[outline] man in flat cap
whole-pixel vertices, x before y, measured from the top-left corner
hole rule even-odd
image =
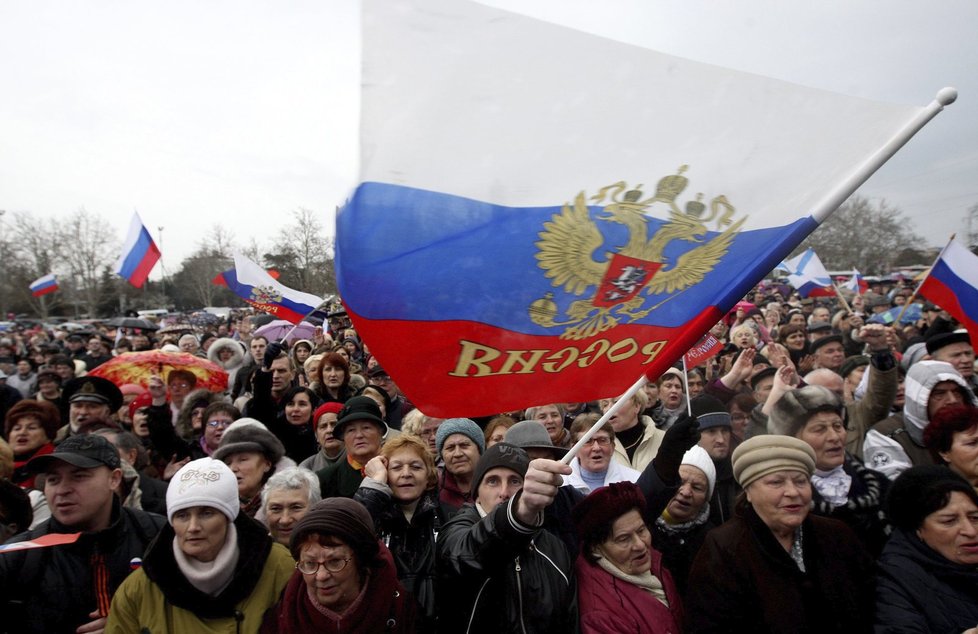
[[[124,397],[118,387],[110,381],[100,377],[86,376],[68,381],[63,385],[62,396],[69,404],[69,423],[60,429],[55,440],[56,444],[81,431],[88,425],[98,420],[110,421],[122,405]]]
[[[95,434],[73,435],[57,446],[53,453],[35,457],[26,467],[43,479],[43,487],[51,512],[51,517],[33,529],[11,538],[6,544],[80,534],[77,540],[54,546],[28,549],[0,554],[0,594],[2,598],[4,627],[11,632],[102,632],[112,595],[129,573],[141,564],[141,555],[166,521],[162,516],[122,507],[116,493],[123,476],[117,450],[104,438]]]
[[[978,379],[974,373],[975,353],[968,331],[963,329],[951,332],[934,335],[928,338],[926,342],[927,351],[931,358],[938,361],[943,361],[952,365],[969,385],[973,392],[978,393]]]

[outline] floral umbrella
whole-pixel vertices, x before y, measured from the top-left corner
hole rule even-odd
[[[106,378],[119,386],[129,383],[148,387],[149,378],[154,374],[159,374],[165,381],[170,372],[175,369],[188,370],[197,377],[196,389],[205,388],[213,392],[222,392],[227,389],[228,375],[220,366],[207,360],[187,353],[151,350],[139,352],[124,353],[90,371],[88,375]]]

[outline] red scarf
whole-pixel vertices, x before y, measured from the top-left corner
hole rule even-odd
[[[36,475],[28,471],[26,467],[27,463],[34,457],[49,454],[53,452],[55,447],[53,443],[49,442],[40,447],[32,453],[21,457],[21,459],[15,459],[14,466],[14,472],[11,481],[27,491],[35,488],[35,481]]]

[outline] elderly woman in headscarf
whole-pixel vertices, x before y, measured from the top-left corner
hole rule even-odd
[[[105,633],[156,632],[217,632],[221,631],[258,632],[266,611],[275,604],[292,573],[293,561],[286,549],[273,541],[264,528],[239,511],[237,488],[234,475],[225,463],[209,458],[202,458],[185,464],[171,480],[167,492],[168,523],[149,547],[139,569],[128,577],[113,596]]]
[[[345,448],[342,439],[336,437],[333,432],[338,419],[338,415],[343,407],[343,403],[329,402],[321,405],[316,409],[313,415],[313,422],[315,434],[320,450],[315,454],[300,462],[300,466],[315,472],[322,470],[345,458]]]
[[[710,502],[717,479],[716,467],[706,450],[697,445],[692,447],[683,455],[678,474],[680,479],[679,487],[651,528],[655,547],[663,554],[663,563],[672,575],[674,581],[681,594],[685,594],[690,568],[709,531],[716,527],[710,520]]]
[[[435,594],[436,564],[435,555],[437,535],[445,521],[439,506],[436,487],[437,471],[434,461],[425,443],[416,437],[403,433],[384,444],[381,454],[365,464],[366,477],[354,496],[354,500],[362,503],[369,511],[382,541],[388,546],[396,564],[399,579],[419,604],[418,631],[434,631],[437,613]]]
[[[815,470],[812,476],[812,512],[817,515],[837,519],[845,523],[856,533],[872,557],[878,557],[889,534],[889,527],[882,508],[889,482],[885,476],[868,468],[845,451],[846,436],[847,432],[843,422],[844,406],[836,394],[822,386],[810,385],[786,392],[773,406],[768,422],[768,432],[799,438],[810,445],[815,454]]]
[[[261,631],[268,633],[394,632],[414,632],[415,606],[398,579],[390,552],[377,538],[373,521],[362,504],[348,498],[331,498],[319,502],[302,519],[294,529],[290,545],[296,569],[276,607],[266,615]]]
[[[903,472],[892,485],[887,501],[887,510],[896,530],[885,547],[879,563],[880,575],[876,593],[876,632],[960,632],[975,634],[978,621],[978,492],[958,475],[941,465],[916,466]]]
[[[688,632],[752,631],[757,632],[859,632],[872,630],[873,586],[873,563],[855,535],[844,523],[811,514],[811,477],[816,467],[816,454],[809,444],[797,438],[777,435],[762,435],[747,440],[733,452],[734,475],[744,489],[734,517],[708,534],[690,572],[686,609]]]
[[[646,500],[638,486],[629,482],[618,482],[595,490],[574,508],[573,517],[581,545],[581,552],[575,566],[579,586],[578,593],[581,631],[586,634],[633,632],[653,633],[682,631],[683,610],[679,594],[669,573],[662,564],[662,555],[652,547],[651,532],[645,520]]]

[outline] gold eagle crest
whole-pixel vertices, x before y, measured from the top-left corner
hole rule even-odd
[[[536,260],[554,288],[578,296],[593,288],[591,298],[572,301],[566,309],[566,319],[557,320],[559,310],[550,292],[528,306],[529,317],[543,327],[567,326],[560,338],[576,340],[589,338],[623,323],[632,323],[649,315],[655,309],[704,279],[726,253],[747,217],[734,218],[736,211],[723,194],[711,199],[708,215],[702,192],[680,209],[676,201],[689,183],[683,174],[689,167],[682,165],[677,174],[661,178],[652,197],[645,198],[640,185],[630,189],[624,181],[603,188],[589,200],[602,207],[595,219],[624,225],[629,230],[626,244],[598,254],[606,242],[599,227],[591,218],[585,192],[578,193],[573,203],[565,203],[560,213],[554,214],[538,235]],[[664,207],[669,219],[649,238],[649,217]],[[677,241],[699,245],[685,250],[670,248]],[[644,308],[648,298],[666,294],[656,305]],[[704,242],[712,224],[717,235]]]

